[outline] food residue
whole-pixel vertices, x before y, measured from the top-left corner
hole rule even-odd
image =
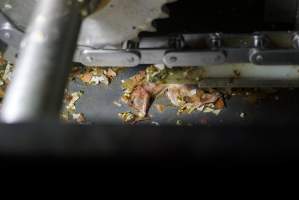
[[[165,111],[166,107],[165,105],[161,104],[155,104],[155,107],[158,112],[163,113]]]
[[[119,68],[111,68],[91,67],[74,67],[72,70],[70,77],[70,80],[78,79],[87,85],[97,85],[101,84],[108,85],[114,80],[120,70]]]
[[[138,118],[139,117],[134,114],[135,113],[129,112],[121,112],[123,113],[119,113],[118,115],[121,119],[123,122],[127,123],[131,123],[131,124],[136,122]]]
[[[129,106],[132,110],[117,114],[124,123],[134,124],[137,122],[150,119],[149,112],[153,104],[158,97],[165,97],[170,103],[166,105],[155,102],[154,107],[159,113],[163,113],[169,105],[176,108],[178,115],[187,114],[191,114],[195,112],[210,113],[218,116],[226,106],[226,100],[232,96],[242,96],[246,98],[248,102],[255,103],[260,99],[270,96],[279,102],[279,96],[274,96],[275,91],[266,92],[254,89],[250,90],[248,89],[226,90],[204,89],[193,83],[200,81],[206,73],[201,69],[194,69],[190,68],[178,69],[167,69],[164,65],[148,66],[145,70],[138,71],[138,73],[127,80],[122,80],[122,85],[123,93],[120,101],[111,102],[117,107],[121,108],[123,103]],[[121,69],[117,68],[83,67],[73,67],[69,80],[78,80],[89,86],[96,86],[101,84],[108,85],[117,77]],[[64,106],[61,115],[62,121],[73,122],[80,124],[85,124],[87,120],[84,113],[79,112],[77,108],[77,103],[84,94],[83,90],[69,93],[67,90],[64,97]],[[9,63],[0,54],[0,105],[5,93],[7,86],[11,80],[14,66]],[[203,117],[199,120],[202,125],[208,124],[208,118]],[[242,74],[238,71],[234,71],[235,78],[239,78]],[[244,119],[247,115],[241,111],[240,118]],[[177,120],[176,125],[183,125],[182,120]],[[152,121],[151,124],[158,126],[160,122]],[[190,79],[190,84],[187,83]],[[181,81],[185,84],[180,83]]]
[[[86,123],[86,119],[83,113],[78,112],[76,106],[77,103],[84,93],[83,91],[73,92],[70,94],[66,89],[64,99],[64,105],[63,109],[61,113],[61,119],[66,122],[75,122],[79,124],[83,124]]]
[[[158,97],[163,96],[169,99],[169,100],[173,106],[177,107],[178,111],[177,114],[190,114],[196,111],[209,112],[219,115],[221,111],[225,106],[224,99],[223,95],[219,92],[215,90],[204,90],[195,85],[179,84],[168,84],[162,83],[157,79],[163,79],[169,72],[165,69],[161,70],[150,65],[146,70],[141,71],[134,76],[127,80],[122,82],[123,93],[121,100],[126,104],[133,109],[132,112],[141,118],[148,117],[148,112],[154,100]],[[156,104],[155,107],[158,111],[162,113],[165,109],[165,105]]]

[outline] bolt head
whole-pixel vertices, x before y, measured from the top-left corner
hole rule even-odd
[[[262,63],[264,59],[265,58],[261,55],[257,55],[256,58],[256,62],[258,63]]]
[[[173,56],[174,57],[170,57],[169,60],[172,64],[173,63],[177,62],[178,58]]]

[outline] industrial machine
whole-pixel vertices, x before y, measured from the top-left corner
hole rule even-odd
[[[15,75],[9,88],[4,102],[2,114],[5,121],[10,122],[28,121],[54,115],[58,113],[67,77],[70,69],[71,61],[88,66],[121,66],[127,68],[132,68],[144,65],[163,65],[169,68],[197,67],[205,71],[204,76],[196,83],[203,87],[297,87],[299,83],[299,34],[297,30],[299,22],[297,16],[298,0],[281,1],[277,0],[251,1],[230,1],[225,3],[232,9],[225,12],[220,8],[225,4],[220,2],[214,3],[183,0],[93,0],[72,1],[50,0],[1,0],[0,5],[1,10],[0,23],[0,37],[5,58],[12,63],[16,63]],[[171,6],[175,6],[189,4],[195,7],[189,14],[171,13]],[[170,32],[164,28],[167,24],[169,13],[178,23],[177,27],[168,25]],[[198,3],[203,8],[209,8],[209,14],[210,18],[206,18],[205,11],[197,7]],[[192,24],[184,30],[184,19]],[[224,20],[231,21],[224,27],[220,27]],[[237,80],[230,81],[237,71]],[[241,21],[243,28],[237,25],[237,21]],[[229,12],[234,13],[227,17]]]
[[[153,162],[170,161],[170,166],[179,166],[175,161],[207,167],[217,161],[217,167],[226,167],[235,162],[255,164],[260,168],[260,163],[280,164],[284,162],[288,164],[298,163],[298,133],[299,91],[295,89],[299,86],[299,0],[112,0],[0,0],[0,44],[1,52],[0,67],[4,58],[15,67],[5,95],[2,91],[3,84],[0,78],[0,159],[3,167],[11,158],[14,164],[36,158],[41,159],[42,163],[52,167],[51,162],[78,158],[84,162],[95,159],[102,167],[117,163],[117,172],[120,165],[135,162],[139,164],[145,161],[146,166],[152,166]],[[217,101],[219,107],[231,107],[220,114],[200,112],[177,117],[177,110],[170,108],[163,115],[155,111],[148,112],[143,103],[153,103],[146,90],[140,86],[133,103],[142,105],[143,117],[153,118],[148,126],[113,126],[118,112],[124,112],[126,108],[117,102],[123,91],[120,85],[135,74],[140,75],[140,70],[146,71],[148,66],[160,73],[169,70],[169,74],[178,71],[182,74],[171,81],[174,87],[189,85],[196,86],[194,90],[189,90],[191,100],[199,91],[207,104],[210,98],[223,96],[216,89],[232,92],[232,88],[255,88],[245,92],[246,100],[258,102],[254,105],[240,101],[239,97],[232,97],[230,102]],[[97,69],[117,67],[124,71],[111,85],[91,87],[74,82],[69,87],[77,92],[71,106],[72,110],[83,89],[85,94],[78,108],[84,110],[88,119],[96,118],[97,125],[85,126],[59,123],[58,118],[69,75],[74,65],[80,66],[83,70],[91,66]],[[256,88],[284,88],[274,94],[270,92],[268,101],[264,103],[250,96],[251,91],[260,91]],[[71,113],[78,118],[83,117],[77,113]],[[214,92],[215,96],[209,94],[210,90]],[[186,73],[194,78],[189,79]]]
[[[179,0],[86,0],[82,1],[40,0],[1,0],[0,5],[0,37],[4,56],[8,61],[17,65],[14,77],[6,95],[2,113],[4,121],[9,122],[31,121],[45,117],[53,118],[59,111],[71,61],[88,66],[120,66],[126,68],[134,68],[144,65],[162,65],[168,68],[181,68],[193,66],[204,71],[204,77],[193,84],[198,84],[202,87],[215,88],[223,87],[238,88],[251,87],[297,87],[299,83],[299,34],[297,30],[299,24],[297,15],[298,1],[294,0],[281,1],[277,0],[251,1],[232,1],[226,2],[226,13],[222,8],[225,3],[217,2],[201,2],[200,9],[197,1]],[[171,13],[174,8],[180,11]],[[175,23],[169,22],[172,18]],[[234,76],[238,77],[232,81]],[[179,12],[185,9],[184,13]],[[186,12],[188,8],[190,13]]]

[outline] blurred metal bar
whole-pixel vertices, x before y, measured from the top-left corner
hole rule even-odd
[[[80,1],[74,0],[39,0],[25,37],[21,45],[21,52],[17,62],[16,68],[12,82],[8,89],[6,96],[4,100],[2,115],[1,117],[3,121],[9,123],[24,122],[57,117],[60,109],[65,86],[70,68],[72,59],[76,44],[81,22],[81,5]]]

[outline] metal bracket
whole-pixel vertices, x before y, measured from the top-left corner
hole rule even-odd
[[[256,65],[298,65],[299,63],[299,50],[293,49],[295,50],[262,50],[254,49],[250,52],[249,57],[250,62]]]
[[[75,56],[76,61],[88,66],[121,66],[132,67],[136,66],[140,64],[140,57],[138,53],[130,52],[123,50],[93,50],[87,49],[85,50],[79,51],[79,52],[75,54],[80,56]]]
[[[173,52],[167,52],[164,56],[163,60],[165,65],[171,68],[173,67],[177,67],[184,66],[187,64],[190,66],[214,65],[219,64],[224,64],[226,60],[226,57],[224,53],[225,52],[217,51],[175,51]]]

